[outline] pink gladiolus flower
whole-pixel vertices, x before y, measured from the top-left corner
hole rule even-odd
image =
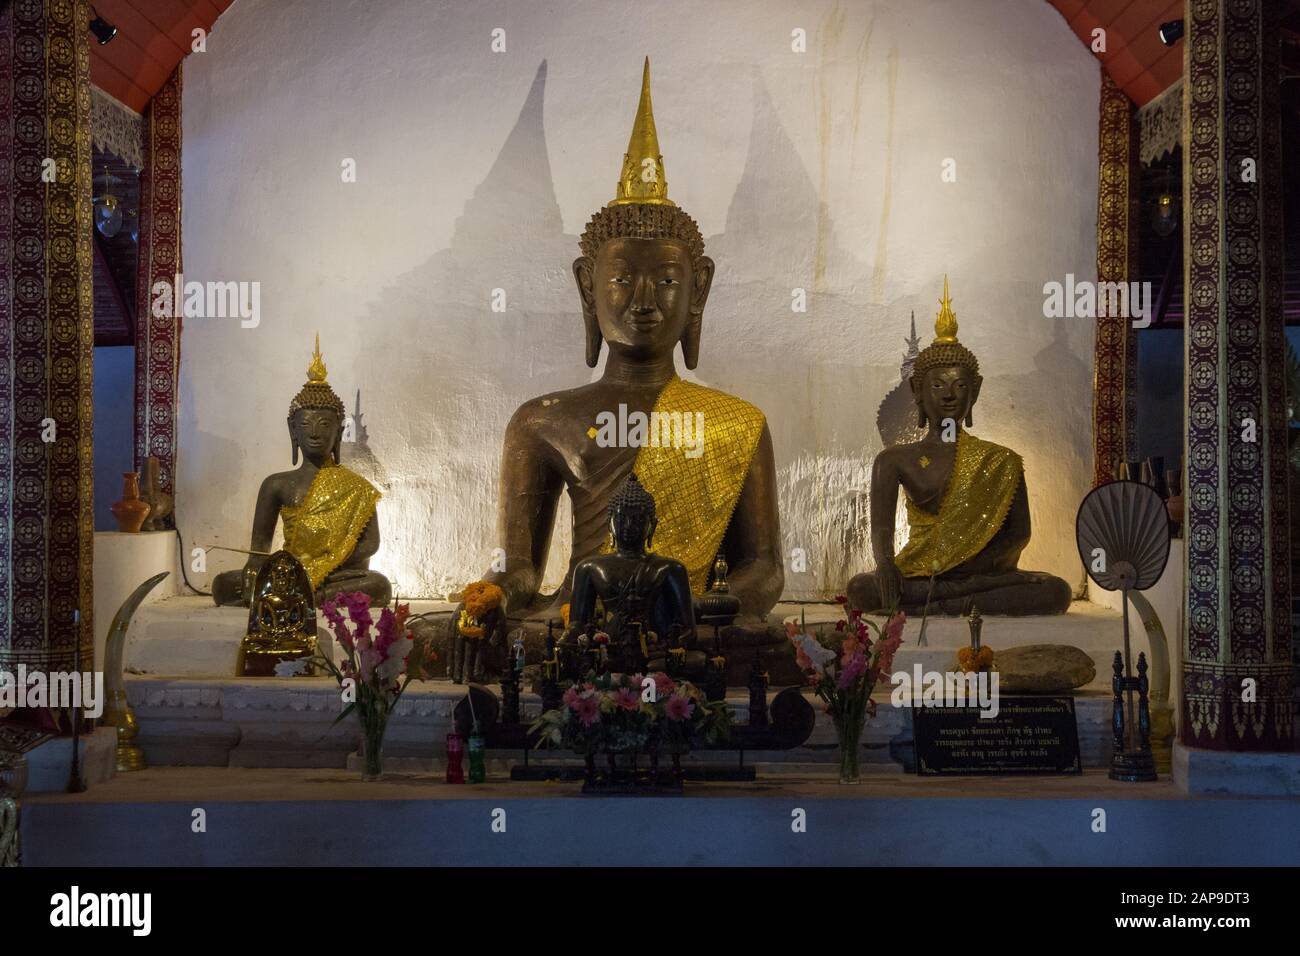
[[[579,696],[574,709],[581,724],[585,727],[589,727],[600,721],[599,702],[597,696]]]
[[[666,697],[674,691],[677,685],[665,672],[657,672],[652,675],[656,686],[656,693],[658,697]]]
[[[360,666],[361,678],[363,682],[368,683],[371,681],[375,670],[382,662],[382,657],[372,646],[362,651],[360,655]]]
[[[886,638],[896,638],[901,642],[904,627],[906,620],[905,612],[899,611],[886,623],[885,634]]]
[[[879,654],[877,667],[880,673],[885,674],[891,673],[895,654],[902,641],[901,635],[892,637],[887,637],[880,642],[878,649]]]
[[[866,660],[864,652],[857,652],[845,663],[837,680],[837,687],[841,690],[845,690],[852,686],[866,671]]]
[[[681,721],[689,718],[694,710],[694,704],[687,696],[675,694],[669,697],[665,705],[665,711],[669,719],[676,721]]]
[[[338,610],[337,604],[333,601],[326,601],[322,603],[320,610],[327,620],[333,629],[337,631],[342,624],[342,617]]]
[[[374,643],[374,648],[381,656],[381,660],[386,660],[389,655],[389,649],[397,641],[394,613],[386,607],[381,613],[377,628],[378,633]]]
[[[625,687],[619,689],[613,696],[614,702],[617,706],[625,710],[634,711],[638,709],[640,705],[640,697],[638,693],[631,688]]]
[[[787,637],[793,639],[799,634],[798,624],[792,620],[785,622],[785,626]]]

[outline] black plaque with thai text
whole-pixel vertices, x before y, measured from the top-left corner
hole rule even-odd
[[[912,709],[917,771],[919,775],[1082,774],[1074,699],[1068,696],[1035,697],[1023,696],[1000,696],[997,716],[983,718],[979,707],[921,707]]]

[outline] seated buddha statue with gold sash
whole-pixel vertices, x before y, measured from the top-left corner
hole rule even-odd
[[[612,551],[607,516],[611,496],[633,472],[658,504],[657,553],[685,565],[693,594],[704,593],[716,555],[723,552],[731,568],[730,591],[741,599],[741,615],[752,620],[767,614],[781,595],[783,580],[773,447],[763,413],[746,401],[678,377],[673,353],[680,342],[686,368],[697,366],[704,309],[715,270],[695,221],[669,198],[651,105],[647,59],[639,103],[615,198],[592,217],[580,239],[581,256],[572,264],[586,332],[586,364],[594,369],[604,345],[609,349],[602,375],[593,383],[540,396],[517,408],[504,436],[498,509],[498,542],[505,552],[505,569],[484,576],[501,587],[511,617],[556,616],[568,600],[575,567],[586,558]],[[560,494],[567,489],[572,505],[572,551],[564,585],[553,596],[538,596]]]
[[[929,428],[921,440],[885,448],[873,462],[870,490],[870,534],[876,570],[855,576],[846,588],[851,605],[866,611],[898,607],[917,615],[928,605],[930,614],[964,615],[975,605],[982,614],[1023,615],[1064,613],[1072,598],[1068,582],[1046,573],[1019,570],[1018,558],[1030,539],[1030,515],[1022,460],[1015,451],[972,436],[965,428],[973,424],[972,410],[982,385],[977,358],[957,341],[957,325],[945,277],[935,341],[916,358],[910,383],[922,428]],[[900,486],[905,494],[910,536],[905,547],[894,554],[895,517]]]
[[[338,463],[346,408],[326,380],[327,372],[317,342],[305,384],[289,405],[288,421],[294,470],[272,474],[263,481],[257,497],[248,562],[243,569],[222,572],[213,579],[212,592],[217,605],[248,605],[258,570],[266,560],[278,520],[283,522],[284,548],[302,563],[315,590],[316,606],[342,592],[362,592],[370,596],[374,606],[386,605],[391,599],[391,585],[385,576],[369,568],[369,560],[380,544],[376,505],[382,494],[364,478]]]

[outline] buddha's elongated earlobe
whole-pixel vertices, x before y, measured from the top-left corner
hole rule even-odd
[[[702,320],[702,313],[693,312],[687,322],[680,341],[682,348],[684,363],[688,369],[695,369],[698,363]]]
[[[652,519],[649,524],[645,540],[645,549],[648,553],[651,549],[654,534],[657,527],[657,519]]]
[[[973,427],[973,421],[972,410],[968,408],[967,414],[966,414],[964,422],[966,427],[969,428]]]
[[[585,330],[585,360],[589,368],[595,368],[598,363],[603,338],[601,334],[595,305],[593,271],[594,263],[590,258],[583,256],[574,260],[572,268],[580,296]]]
[[[700,256],[692,265],[693,285],[689,316],[680,341],[682,347],[684,363],[688,369],[695,369],[698,363],[703,313],[715,271],[715,265],[712,259],[706,256]]]
[[[292,464],[296,466],[299,460],[299,446],[295,433],[291,419],[288,426],[291,441],[292,459]]]

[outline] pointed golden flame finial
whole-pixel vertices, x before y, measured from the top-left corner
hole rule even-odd
[[[309,383],[322,383],[326,382],[327,370],[322,357],[319,346],[319,333],[316,333],[315,340],[315,344],[312,361],[307,371],[307,378]]]
[[[609,205],[636,203],[675,206],[668,196],[662,156],[659,148],[651,101],[649,60],[647,55],[644,65],[640,99],[618,185],[616,197]]]
[[[956,343],[958,326],[956,317],[951,307],[948,285],[948,278],[945,273],[943,297],[940,301],[941,307],[935,321],[935,342],[944,343]]]

